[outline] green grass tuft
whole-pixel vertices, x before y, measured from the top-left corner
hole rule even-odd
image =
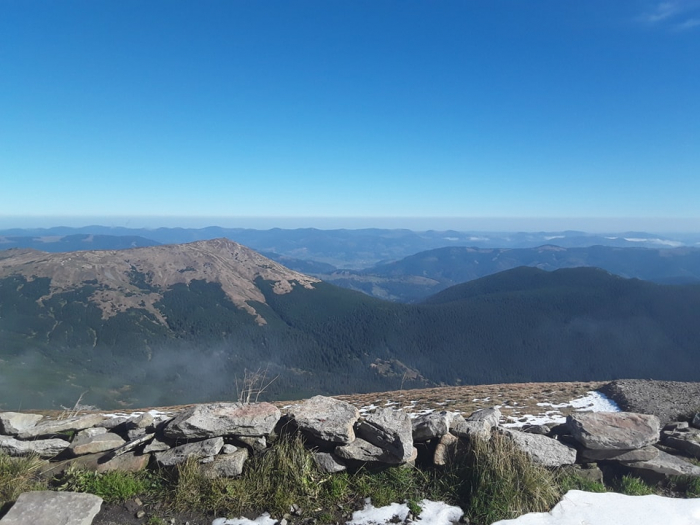
[[[563,494],[571,490],[579,490],[588,492],[601,493],[608,491],[603,483],[590,480],[576,474],[567,474],[558,479],[560,490]]]
[[[44,462],[39,458],[35,456],[21,457],[12,457],[0,452],[0,517],[9,503],[14,502],[21,493],[29,491],[40,490],[45,490],[47,486],[46,482],[39,479],[38,472],[41,466]]]
[[[90,493],[98,496],[108,503],[122,502],[138,496],[145,496],[156,497],[163,489],[163,480],[153,473],[148,471],[131,472],[115,471],[99,473],[79,468],[69,467],[60,479],[58,490]]]
[[[625,475],[620,479],[616,488],[620,493],[628,495],[646,495],[655,494],[656,492],[654,488],[650,486],[641,479],[631,475]]]

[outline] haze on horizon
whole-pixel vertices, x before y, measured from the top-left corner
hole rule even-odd
[[[700,231],[700,67],[700,1],[680,0],[493,2],[306,1],[253,3],[206,1],[195,4],[170,1],[99,3],[77,0],[53,3],[4,1],[0,18],[0,115],[0,228],[101,225],[154,228],[158,226],[284,228],[395,227],[473,231],[622,231],[677,232]]]

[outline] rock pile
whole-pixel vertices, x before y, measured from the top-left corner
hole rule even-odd
[[[480,410],[466,418],[455,412],[432,413],[413,418],[399,410],[379,408],[363,417],[353,405],[333,398],[318,396],[290,407],[285,414],[271,404],[214,403],[192,406],[168,418],[148,413],[130,417],[109,417],[95,413],[58,420],[48,420],[39,415],[10,412],[0,413],[0,451],[13,456],[33,454],[48,459],[45,474],[56,474],[73,464],[101,472],[116,469],[132,471],[142,469],[151,464],[163,467],[173,467],[195,457],[204,475],[211,478],[240,476],[250,455],[262,454],[281,432],[301,432],[321,471],[337,472],[365,465],[401,465],[415,462],[420,453],[421,461],[442,465],[463,451],[471,440],[489,440],[494,433],[501,433],[539,464],[551,468],[580,464],[595,473],[597,463],[627,469],[643,476],[700,475],[700,469],[682,457],[700,458],[700,415],[689,422],[672,422],[662,428],[656,416],[631,413],[579,413],[572,415],[562,425],[538,425],[516,430],[500,426],[501,414],[497,408]]]

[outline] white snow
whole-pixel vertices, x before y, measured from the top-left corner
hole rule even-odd
[[[517,420],[511,416],[508,421],[502,426],[509,427],[521,427],[525,425],[538,425],[552,423],[564,423],[566,419],[558,409],[567,407],[571,407],[579,411],[604,412],[617,412],[621,411],[618,405],[606,396],[599,392],[595,391],[590,391],[584,396],[572,400],[567,403],[555,404],[544,402],[539,402],[535,405],[542,407],[549,407],[556,410],[545,411],[545,414],[535,415],[526,414],[518,417]]]
[[[254,520],[247,519],[242,517],[233,519],[218,518],[213,521],[211,525],[275,525],[277,522],[277,520],[272,519],[268,513],[263,513],[262,515]]]
[[[679,247],[683,245],[683,243],[676,241],[669,240],[657,238],[624,238],[625,241],[632,242],[646,242],[658,244],[673,247]]]
[[[560,502],[549,513],[530,513],[515,519],[498,521],[492,525],[630,525],[654,525],[661,523],[676,525],[700,525],[700,499],[688,499],[668,498],[655,495],[631,496],[615,493],[594,493],[572,490],[567,493]]]
[[[393,503],[387,506],[377,508],[372,505],[368,498],[364,509],[354,512],[352,518],[346,525],[380,525],[399,522],[412,523],[419,523],[423,525],[448,525],[458,522],[464,512],[458,507],[450,506],[442,502],[435,502],[428,500],[422,500],[419,504],[422,510],[417,520],[406,520],[410,511],[406,504]]]

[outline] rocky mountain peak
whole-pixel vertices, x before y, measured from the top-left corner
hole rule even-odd
[[[98,287],[89,299],[99,306],[106,318],[131,308],[145,308],[164,323],[162,315],[154,305],[162,296],[162,292],[179,283],[188,284],[194,280],[219,283],[232,302],[255,316],[258,323],[265,324],[264,320],[247,301],[265,303],[265,298],[254,282],[258,278],[274,282],[273,291],[278,294],[289,293],[295,285],[311,288],[318,280],[287,268],[230,239],[221,238],[184,244],[164,245],[120,250],[49,253],[33,250],[7,250],[0,259],[0,278],[12,275],[21,275],[30,280],[39,277],[51,278],[50,294],[75,289],[90,283]]]

